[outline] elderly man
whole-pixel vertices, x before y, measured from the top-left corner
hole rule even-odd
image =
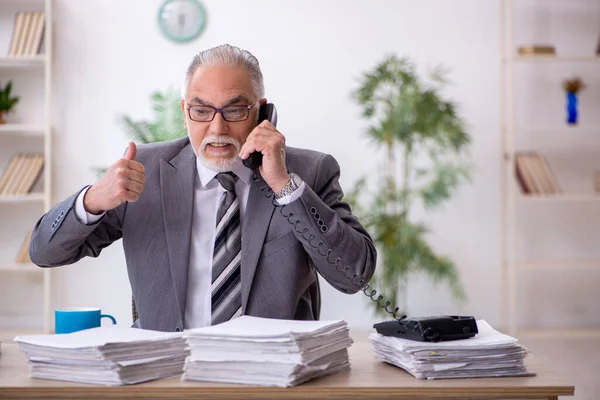
[[[286,319],[319,319],[320,295],[317,272],[332,286],[345,293],[355,293],[369,281],[375,271],[376,251],[369,235],[342,199],[343,193],[338,181],[340,173],[339,165],[331,155],[286,146],[284,135],[267,119],[259,122],[259,111],[267,108],[262,74],[257,59],[248,52],[229,45],[223,45],[198,53],[189,66],[183,87],[181,104],[188,136],[182,139],[138,146],[131,142],[123,157],[112,165],[98,182],[84,188],[56,205],[36,222],[29,250],[31,260],[42,268],[71,264],[86,256],[97,257],[103,248],[122,238],[130,283],[139,317],[133,325],[146,329],[174,331],[220,323],[241,315]],[[262,163],[257,170],[247,168],[243,162],[254,152],[262,154]]]

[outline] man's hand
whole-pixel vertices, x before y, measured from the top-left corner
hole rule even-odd
[[[143,190],[145,179],[144,173],[145,169],[143,165],[134,160],[136,153],[136,143],[130,142],[127,150],[124,156],[119,160],[109,167],[105,175],[97,182],[89,188],[84,198],[84,207],[87,212],[97,215],[117,207],[125,201],[133,202],[137,201]]]
[[[257,151],[261,152],[263,156],[262,164],[259,170],[262,177],[272,190],[276,192],[282,189],[288,182],[289,178],[286,167],[285,156],[285,138],[267,119],[255,127],[248,137],[241,149],[239,155],[243,160],[249,157],[252,152]]]

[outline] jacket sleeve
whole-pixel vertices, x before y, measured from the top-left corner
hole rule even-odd
[[[283,213],[293,225],[292,230],[305,249],[317,271],[335,288],[345,293],[355,293],[363,288],[369,281],[375,272],[377,253],[371,237],[351,211],[350,206],[342,200],[344,194],[339,183],[340,167],[336,160],[330,155],[324,155],[318,164],[316,178],[313,186],[306,184],[302,194],[298,199],[284,206]]]
[[[52,267],[72,264],[84,257],[98,257],[101,250],[122,237],[122,219],[126,203],[113,210],[108,211],[100,220],[92,224],[87,225],[81,222],[75,215],[75,202],[81,190],[56,205],[41,217],[34,226],[29,247],[29,256],[32,262],[41,267]]]

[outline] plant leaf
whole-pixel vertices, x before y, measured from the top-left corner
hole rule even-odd
[[[457,103],[443,97],[441,90],[449,82],[441,65],[432,70],[430,82],[423,81],[417,74],[413,62],[407,57],[399,57],[393,54],[386,56],[369,71],[364,72],[351,96],[362,108],[361,116],[369,122],[365,132],[368,139],[378,150],[386,152],[387,164],[395,168],[397,160],[401,163],[405,173],[399,174],[389,170],[382,170],[379,186],[374,194],[367,193],[364,178],[358,181],[348,197],[353,207],[360,211],[361,221],[370,234],[378,250],[378,267],[371,283],[388,296],[388,300],[395,305],[402,285],[406,283],[410,274],[425,273],[435,282],[445,281],[451,288],[456,299],[461,300],[464,296],[457,269],[449,258],[437,255],[424,239],[428,229],[421,223],[411,221],[410,215],[417,202],[421,201],[426,208],[437,206],[450,199],[460,184],[470,179],[470,167],[463,159],[471,140],[466,128],[466,122],[459,116]],[[375,305],[375,314],[386,316],[386,311]]]
[[[124,115],[120,116],[119,120],[126,133],[133,139],[142,143],[149,143],[160,142],[185,137],[187,132],[184,126],[184,117],[181,108],[181,99],[179,91],[169,88],[165,93],[157,91],[150,94],[151,107],[154,117],[153,121],[134,121],[131,117]]]

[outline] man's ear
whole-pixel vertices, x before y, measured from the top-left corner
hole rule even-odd
[[[187,124],[187,114],[185,108],[185,100],[183,99],[181,99],[181,108],[184,118],[184,127],[186,130],[188,129]]]
[[[262,98],[261,100],[260,98],[259,104],[262,105],[266,104],[267,103],[267,99],[266,98]]]

